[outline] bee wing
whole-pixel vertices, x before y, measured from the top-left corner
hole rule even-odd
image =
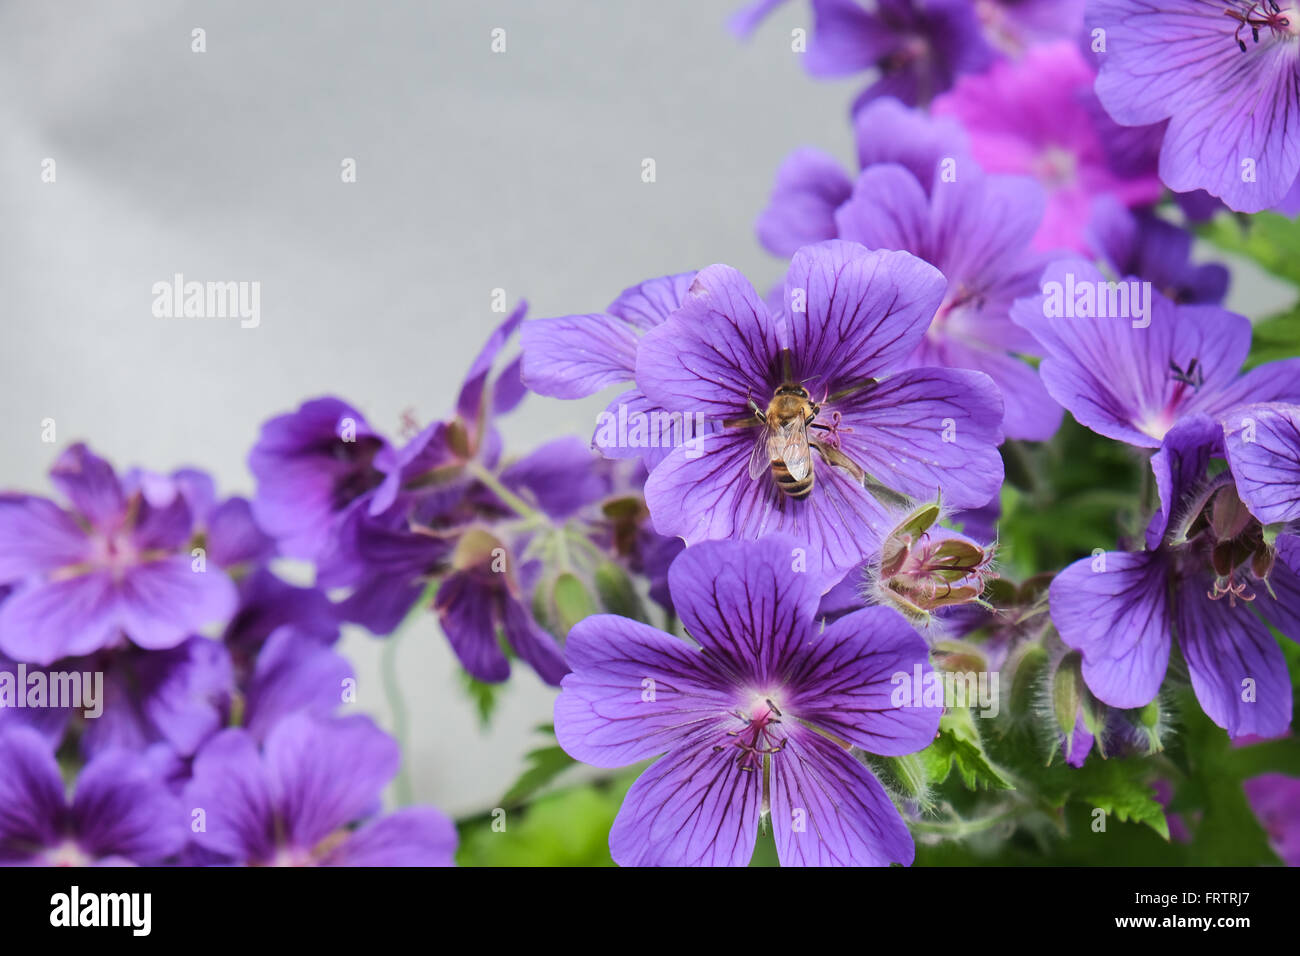
[[[771,458],[782,460],[794,480],[799,481],[807,477],[811,470],[811,455],[805,420],[801,415],[776,428],[770,443],[773,450]]]
[[[771,467],[771,438],[774,433],[770,425],[765,423],[760,430],[748,463],[748,471],[750,478],[755,480],[768,473]]]

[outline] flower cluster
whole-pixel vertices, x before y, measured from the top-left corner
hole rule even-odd
[[[56,496],[0,494],[0,863],[49,864],[451,865],[460,842],[454,823],[430,806],[381,811],[383,790],[400,772],[401,745],[358,710],[356,674],[335,647],[346,625],[389,640],[415,614],[434,617],[475,692],[525,669],[557,691],[546,765],[639,766],[608,832],[610,858],[621,865],[745,865],[765,851],[784,865],[909,865],[936,844],[1022,827],[1037,838],[1070,829],[1072,802],[1194,844],[1208,775],[1200,752],[1222,756],[1257,845],[1296,863],[1295,783],[1269,745],[1290,745],[1300,626],[1300,358],[1259,354],[1260,329],[1228,306],[1229,268],[1192,259],[1194,237],[1246,223],[1282,223],[1299,208],[1300,10],[1281,0],[812,0],[804,64],[813,76],[871,74],[851,109],[857,171],[808,146],[782,163],[755,233],[785,275],[773,288],[718,262],[629,285],[603,311],[526,320],[522,303],[491,331],[444,416],[386,431],[341,397],[319,396],[265,422],[248,456],[254,493],[223,499],[204,471],[119,471],[81,443],[62,451],[49,474]],[[499,423],[527,398],[581,400],[613,390],[589,433],[549,440],[521,458],[506,453]],[[733,32],[751,36],[784,0],[761,0],[736,13]],[[1290,249],[1256,258],[1300,285]]]

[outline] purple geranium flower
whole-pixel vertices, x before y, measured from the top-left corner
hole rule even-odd
[[[0,495],[0,581],[13,584],[15,589],[0,607],[0,650],[16,659],[46,665],[62,657],[83,655],[127,641],[148,649],[173,648],[203,626],[224,620],[235,610],[235,586],[222,570],[192,556],[188,550],[194,519],[184,498],[175,495],[165,507],[154,506],[142,490],[122,483],[109,464],[79,443],[60,455],[50,475],[54,483],[72,505],[71,512],[44,498],[26,495]]]
[[[1236,211],[1257,212],[1282,202],[1300,174],[1300,140],[1294,131],[1300,106],[1300,11],[1288,0],[1227,0],[1218,3],[1207,0],[1093,0],[1087,11],[1088,30],[1105,32],[1106,44],[1096,85],[1097,96],[1115,121],[1128,126],[1166,122],[1159,163],[1160,177],[1175,192],[1206,189]]]
[[[1086,232],[1086,240],[1093,253],[1117,276],[1134,276],[1151,282],[1154,288],[1171,301],[1181,304],[1221,303],[1228,289],[1229,271],[1219,263],[1193,265],[1190,261],[1192,237],[1188,232],[1148,211],[1132,212],[1112,196],[1104,195],[1095,201]]]
[[[392,453],[387,441],[372,429],[358,410],[337,398],[327,397],[305,402],[297,411],[273,418],[264,424],[258,441],[249,454],[249,466],[259,485],[251,506],[258,524],[277,540],[285,556],[317,561],[328,552],[342,515],[382,482],[383,476],[375,463],[378,455]]]
[[[0,808],[0,864],[83,866],[88,865],[158,864],[182,851],[188,836],[185,813],[159,774],[156,764],[145,755],[119,749],[103,751],[80,770],[74,798],[68,802],[56,758],[40,735],[30,728],[16,727],[0,732]]]
[[[882,865],[911,862],[915,851],[908,830],[879,782],[850,751],[853,746],[880,755],[903,755],[924,748],[936,734],[941,710],[892,704],[893,675],[929,669],[927,646],[900,615],[883,607],[860,610],[823,629],[815,620],[820,588],[811,576],[791,571],[793,541],[776,537],[757,542],[711,542],[686,549],[669,572],[673,599],[684,626],[700,649],[646,625],[610,614],[589,617],[574,628],[567,645],[573,670],[555,704],[555,728],[560,745],[575,758],[597,766],[618,767],[663,754],[631,787],[610,833],[611,854],[620,865],[745,865],[752,855],[761,815],[770,814],[778,855],[784,865]]]
[[[1251,332],[1249,320],[1211,304],[1176,305],[1153,288],[1148,294],[1136,279],[1111,285],[1091,263],[1064,259],[1049,266],[1042,278],[1043,295],[1019,300],[1011,310],[1014,320],[1034,334],[1047,354],[1039,369],[1048,393],[1085,426],[1102,435],[1139,447],[1156,448],[1175,423],[1200,412],[1220,420],[1234,407],[1251,402],[1300,399],[1300,359],[1281,360],[1238,374],[1250,348]]]
[[[1059,427],[1062,411],[1048,395],[1035,370],[1014,354],[1036,354],[1039,347],[1032,336],[1013,322],[1009,313],[1016,298],[1034,294],[1048,258],[1028,247],[1042,218],[1044,194],[1034,181],[1020,177],[987,176],[967,167],[952,182],[937,173],[926,189],[911,172],[897,165],[878,165],[862,172],[850,200],[834,214],[840,237],[874,248],[910,251],[939,269],[947,280],[947,290],[930,327],[906,363],[908,367],[938,366],[984,370],[1000,388],[1005,405],[1004,431],[1010,439],[1047,440]]]
[[[490,531],[474,527],[461,536],[451,561],[451,570],[440,582],[434,605],[442,627],[462,665],[470,675],[484,682],[502,682],[510,675],[510,665],[497,634],[503,635],[510,648],[531,666],[544,681],[555,686],[568,671],[559,645],[535,620],[531,611],[532,589],[540,569],[536,562],[527,562],[520,568],[514,567],[514,557]]]
[[[201,848],[231,862],[262,865],[417,866],[451,866],[457,838],[452,822],[433,808],[409,808],[375,819],[382,790],[398,769],[399,753],[395,742],[364,716],[321,721],[299,713],[280,722],[271,730],[260,750],[254,736],[242,729],[225,730],[206,744],[195,759],[192,778],[184,790],[185,819],[195,819],[194,840]]]
[[[1146,529],[1146,551],[1105,553],[1073,563],[1054,579],[1050,589],[1051,615],[1063,641],[1083,654],[1083,676],[1092,692],[1106,704],[1123,708],[1141,707],[1154,698],[1164,677],[1175,635],[1199,702],[1210,718],[1234,737],[1247,734],[1272,735],[1284,731],[1291,718],[1291,688],[1283,655],[1265,623],[1270,623],[1292,639],[1300,639],[1300,539],[1284,533],[1271,544],[1260,521],[1247,510],[1229,471],[1208,479],[1211,458],[1222,450],[1224,427],[1204,415],[1194,415],[1172,427],[1152,462],[1162,506]]]
[[[854,109],[879,96],[892,96],[908,104],[928,104],[934,97],[950,88],[959,74],[983,71],[996,56],[984,35],[971,0],[877,0],[870,9],[857,0],[812,0],[814,31],[804,58],[806,70],[814,76],[840,76],[872,70],[878,71],[878,78],[857,97]]]
[[[727,429],[706,439],[701,448],[678,447],[649,475],[645,497],[658,532],[695,541],[716,538],[752,538],[779,531],[794,534],[808,551],[809,568],[842,572],[870,555],[890,526],[884,508],[864,486],[864,471],[872,488],[928,498],[942,490],[943,500],[957,507],[982,505],[998,490],[1003,474],[998,452],[1002,403],[994,383],[982,372],[936,368],[900,370],[920,343],[944,294],[944,277],[931,266],[904,252],[866,250],[860,245],[836,240],[803,249],[795,256],[784,285],[789,317],[774,318],[744,277],[726,265],[714,265],[699,273],[682,308],[643,338],[638,354],[637,383],[649,399],[661,407],[704,416]],[[820,407],[807,434],[818,459],[812,489],[802,499],[782,491],[770,468],[760,420],[779,389],[804,394]]]
[[[1096,107],[1092,87],[1094,72],[1073,43],[1064,42],[1033,48],[1020,61],[1001,61],[982,75],[965,77],[934,104],[935,115],[956,117],[969,132],[972,154],[986,172],[1030,175],[1038,179],[1048,193],[1046,212],[1034,242],[1039,249],[1067,248],[1086,252],[1083,233],[1094,198],[1104,194],[1114,195],[1127,206],[1144,205],[1158,200],[1162,189],[1154,170],[1154,153],[1144,160],[1140,140],[1135,144]]]

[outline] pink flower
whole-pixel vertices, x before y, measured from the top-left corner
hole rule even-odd
[[[1058,42],[1029,50],[1022,59],[1000,61],[984,74],[962,76],[952,90],[934,101],[934,115],[956,117],[968,130],[973,157],[987,172],[1025,174],[1039,179],[1048,194],[1047,209],[1033,244],[1042,251],[1063,247],[1087,253],[1084,231],[1095,198],[1110,194],[1130,208],[1156,202],[1162,190],[1155,163],[1160,127],[1123,128],[1106,117],[1092,90],[1096,72],[1071,42]]]

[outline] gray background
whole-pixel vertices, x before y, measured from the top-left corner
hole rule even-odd
[[[33,2],[0,7],[0,280],[5,311],[0,328],[0,487],[40,491],[57,450],[83,437],[120,466],[207,467],[227,493],[252,491],[244,458],[263,420],[317,394],[340,394],[391,433],[408,407],[424,421],[447,412],[465,368],[498,317],[488,308],[492,288],[530,300],[532,316],[599,310],[624,286],[648,277],[725,260],[766,288],[783,270],[755,244],[752,227],[780,160],[798,144],[819,144],[847,161],[854,155],[845,113],[857,83],[819,84],[802,75],[788,35],[806,16],[803,3],[785,7],[746,45],[724,31],[725,18],[742,0],[618,0],[431,3],[217,2]],[[490,807],[518,773],[534,725],[549,719],[553,694],[520,669],[489,732],[482,731],[454,679],[454,659],[427,617],[402,638],[398,660],[412,721],[408,759],[417,797],[457,814]],[[236,320],[155,319],[151,286],[178,271],[189,279],[261,282],[261,326],[242,330]],[[504,426],[509,448],[521,453],[549,436],[588,432],[602,399],[572,404],[532,398]],[[380,679],[380,640],[350,632],[341,647],[358,668],[362,708],[390,723]],[[59,444],[41,444],[40,422],[55,418]],[[344,157],[357,159],[358,183],[339,181]],[[490,32],[507,30],[507,53],[491,53]],[[206,29],[207,53],[190,52],[194,27]],[[57,183],[41,183],[41,161],[57,161]],[[1250,282],[1256,306],[1281,294]],[[657,161],[657,182],[640,181],[645,157]]]

